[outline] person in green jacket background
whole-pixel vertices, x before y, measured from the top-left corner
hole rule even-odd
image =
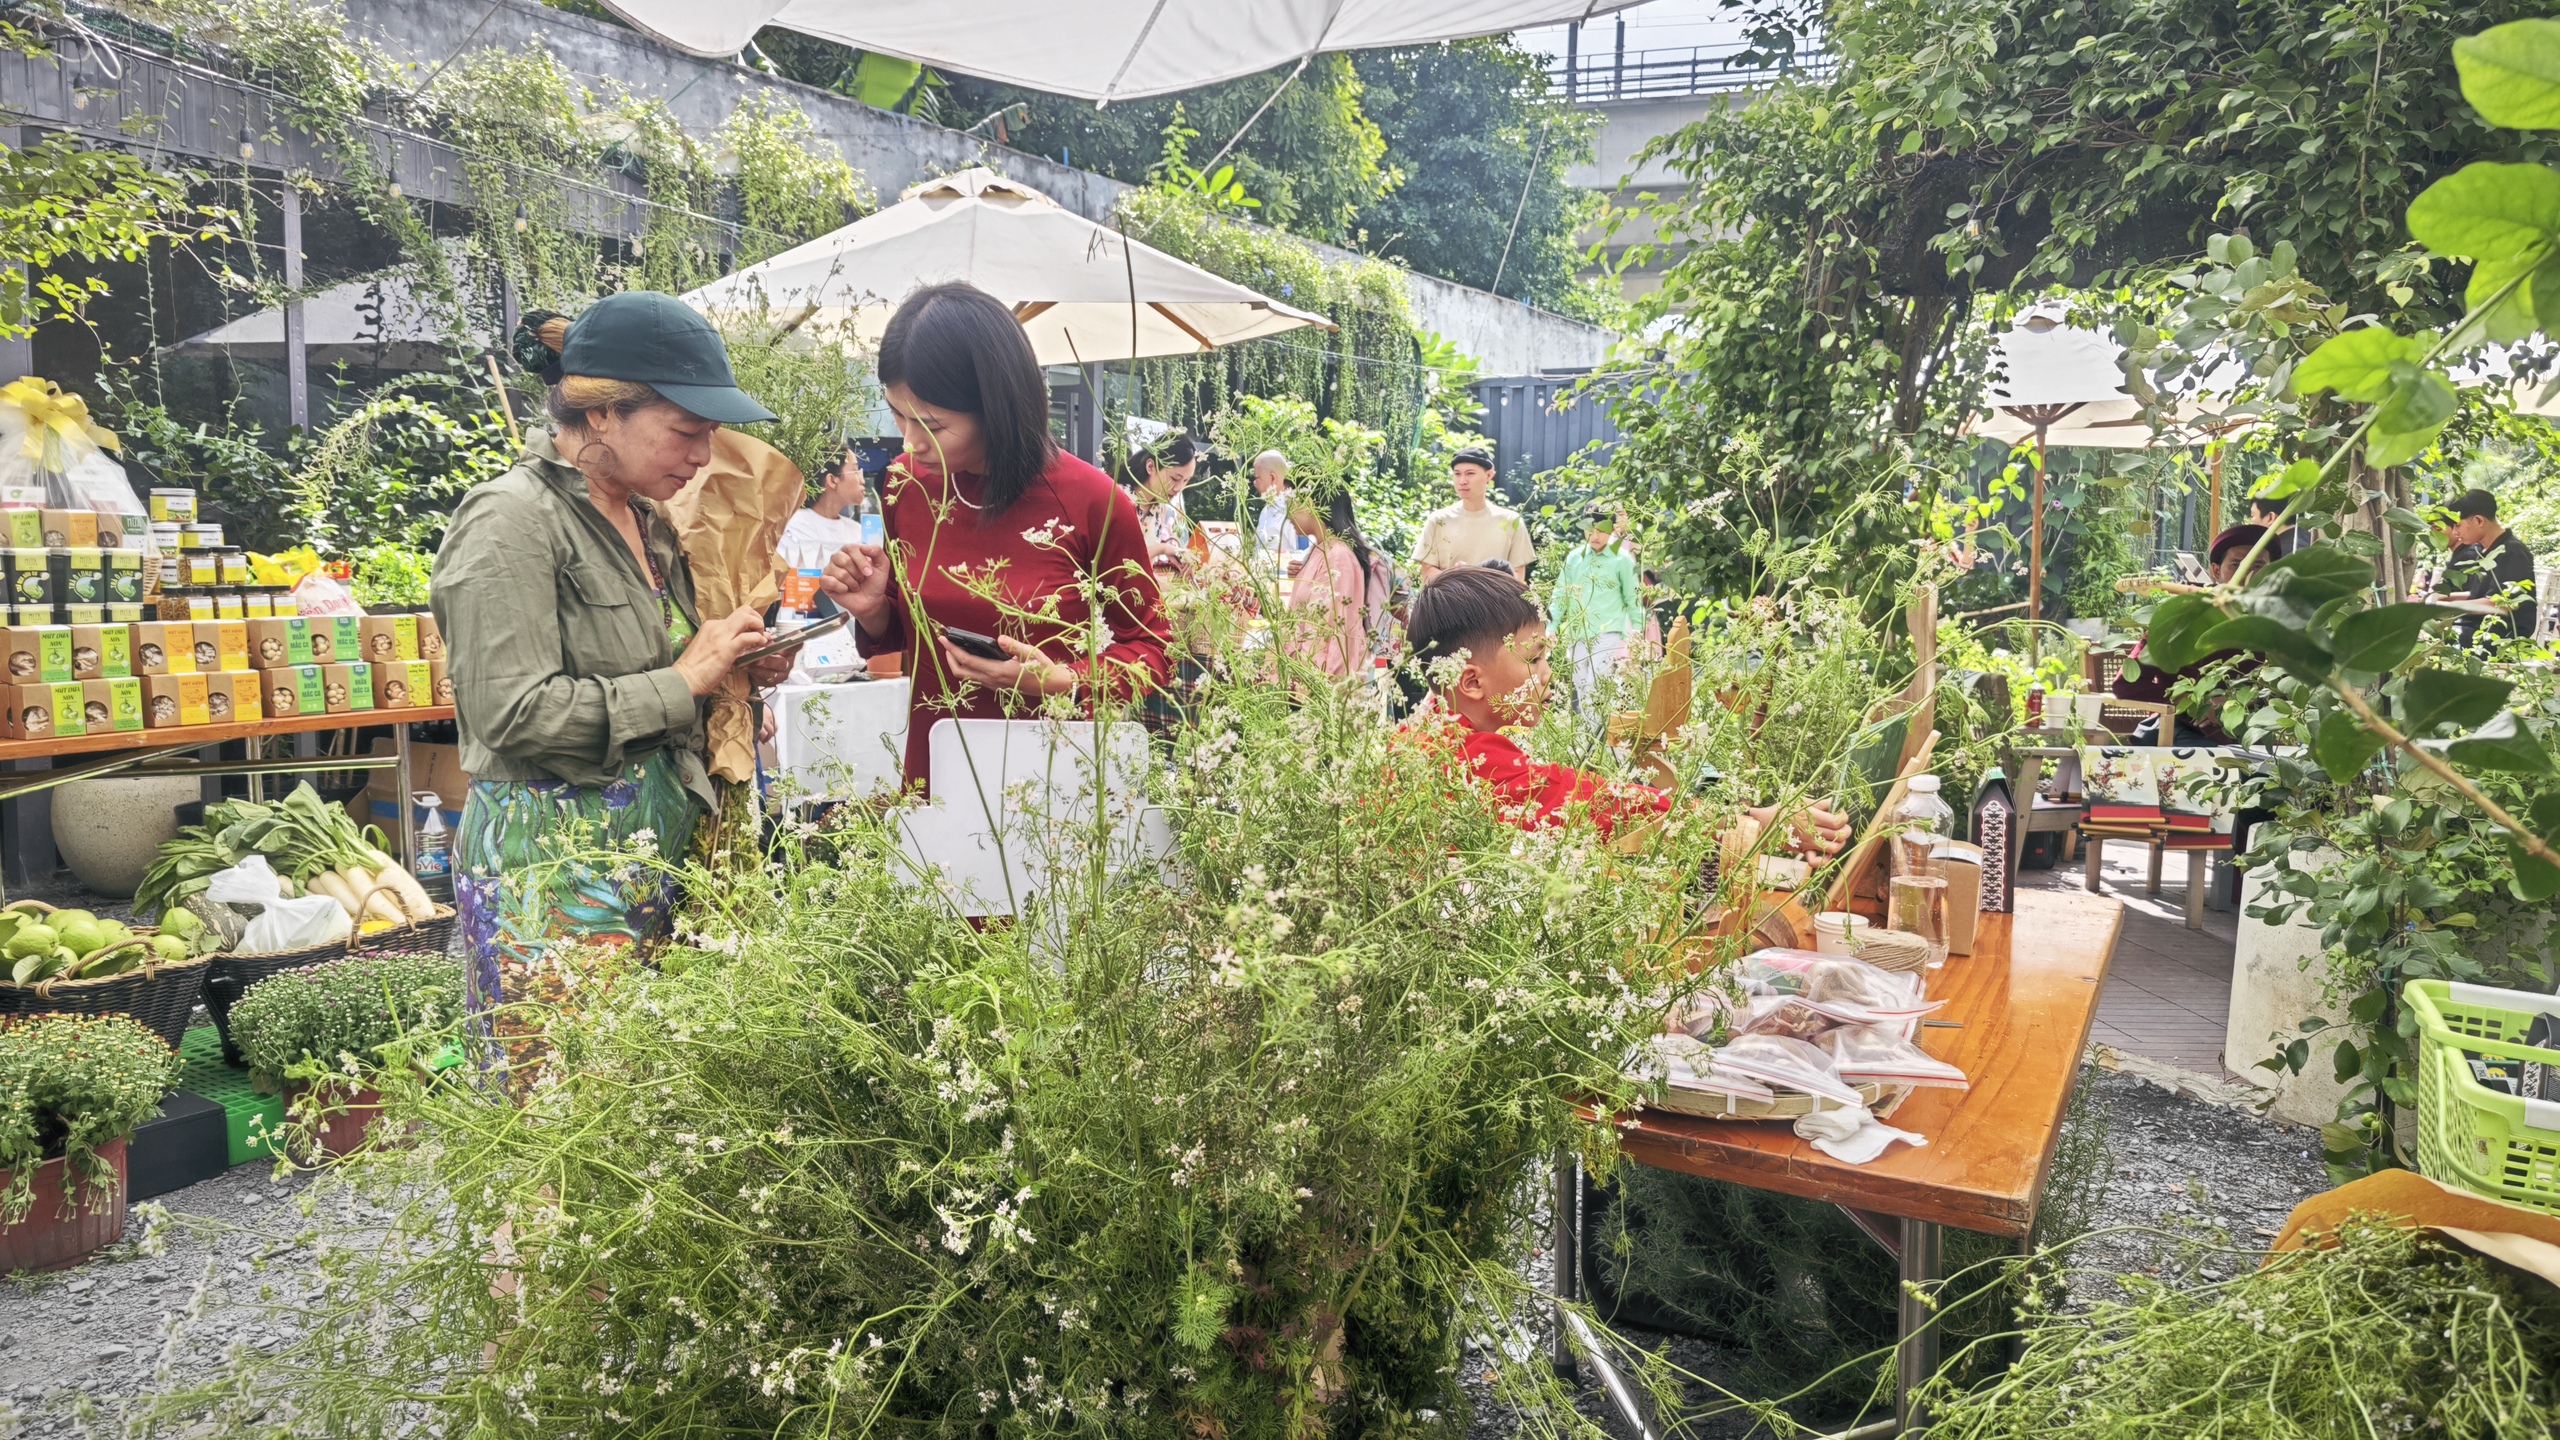
[[[1565,646],[1574,708],[1597,724],[1606,724],[1605,687],[1624,658],[1630,637],[1642,634],[1645,618],[1635,562],[1621,547],[1608,517],[1595,508],[1586,512],[1584,543],[1575,547],[1563,561],[1550,599],[1557,634]]]
[[[455,841],[455,904],[469,954],[468,1002],[519,1090],[539,1070],[547,1014],[608,983],[631,945],[661,936],[674,902],[666,868],[682,859],[698,819],[718,802],[703,760],[702,701],[766,635],[753,608],[705,620],[696,613],[693,580],[665,505],[708,463],[718,426],[776,418],[736,387],[722,340],[704,319],[671,295],[632,291],[600,301],[575,320],[531,314],[517,337],[517,358],[549,381],[550,433],[530,432],[515,468],[469,492],[456,509],[434,569],[432,599],[455,687],[462,764],[472,777]],[[561,862],[565,853],[608,846],[657,862],[600,867]],[[783,655],[747,667],[756,684],[779,683],[791,662]]]

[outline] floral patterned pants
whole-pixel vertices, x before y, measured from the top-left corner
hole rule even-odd
[[[576,786],[563,781],[473,781],[455,843],[455,902],[468,956],[467,1004],[486,1046],[483,1068],[504,1071],[507,1085],[519,1094],[537,1077],[550,1049],[548,1023],[601,997],[639,955],[639,947],[662,937],[672,912],[674,882],[659,865],[681,862],[699,817],[700,802],[682,785],[674,759],[662,751],[636,761],[608,786]]]

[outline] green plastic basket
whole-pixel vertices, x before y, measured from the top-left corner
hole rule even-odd
[[[2477,1083],[2464,1054],[2560,1066],[2560,1052],[2526,1046],[2520,1041],[2536,1016],[2547,1013],[2560,1018],[2560,996],[2432,980],[2410,980],[2403,999],[2420,1024],[2418,1166],[2425,1176],[2481,1194],[2546,1211],[2560,1212],[2560,1103],[2506,1095]]]
[[[224,1109],[229,1163],[234,1166],[274,1158],[261,1142],[263,1135],[281,1130],[286,1116],[282,1096],[261,1094],[254,1089],[248,1071],[225,1061],[221,1037],[214,1027],[204,1026],[188,1030],[180,1047],[181,1071],[179,1086],[216,1103]]]

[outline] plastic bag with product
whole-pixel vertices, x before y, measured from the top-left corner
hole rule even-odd
[[[1765,1085],[1741,1075],[1718,1070],[1712,1049],[1685,1035],[1667,1035],[1656,1038],[1651,1053],[1652,1067],[1670,1088],[1701,1094],[1765,1103],[1775,1100],[1775,1092]]]
[[[298,614],[307,617],[362,616],[365,612],[346,588],[324,573],[314,572],[303,577],[293,588]]]
[[[1740,972],[1743,990],[1749,996],[1797,997],[1844,1023],[1866,1024],[1927,1015],[1940,1008],[1943,1002],[1926,1000],[1919,977],[1891,972],[1855,959],[1799,950],[1765,949],[1743,957]]]
[[[1812,1041],[1844,1023],[1822,1007],[1797,996],[1759,996],[1748,997],[1748,1015],[1737,1028],[1739,1034],[1777,1035],[1799,1040]]]
[[[1885,1028],[1870,1026],[1844,1026],[1827,1032],[1813,1043],[1832,1057],[1837,1074],[1845,1081],[1886,1083],[1922,1087],[1969,1089],[1968,1079],[1959,1068],[1929,1055],[1916,1044]]]
[[[204,893],[208,899],[231,905],[257,905],[263,907],[231,949],[236,954],[269,954],[303,949],[348,937],[353,925],[345,906],[323,894],[286,898],[281,883],[263,855],[251,855],[235,866],[210,876]]]
[[[1864,1098],[1838,1075],[1831,1055],[1804,1041],[1773,1035],[1741,1035],[1712,1052],[1717,1071],[1752,1079],[1766,1085],[1830,1100],[1842,1105],[1863,1107]]]

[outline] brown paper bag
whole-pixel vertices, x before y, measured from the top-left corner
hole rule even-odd
[[[725,427],[714,434],[710,465],[668,505],[693,576],[698,612],[705,622],[747,605],[760,610],[780,597],[776,568],[780,533],[803,500],[806,481],[797,466],[771,445]],[[710,774],[736,783],[753,778],[756,738],[744,673],[732,673],[715,693],[706,727]]]

